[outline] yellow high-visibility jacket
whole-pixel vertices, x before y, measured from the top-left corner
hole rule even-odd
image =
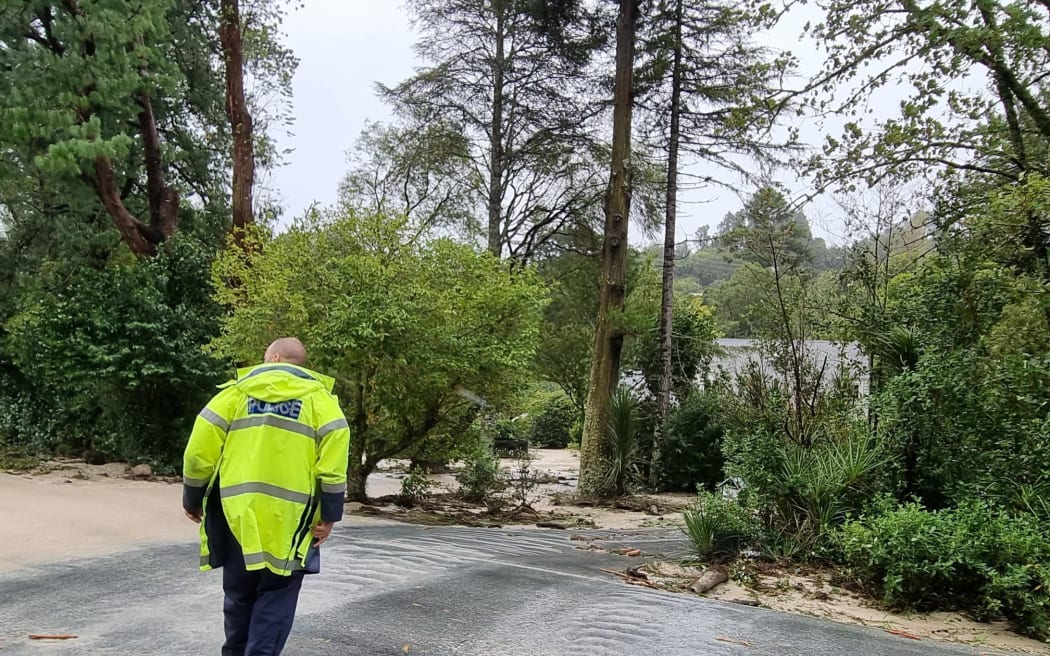
[[[307,557],[312,555],[312,528],[320,521],[338,521],[342,518],[350,434],[348,424],[332,391],[334,380],[305,368],[281,363],[262,365],[237,371],[237,379],[226,383],[197,418],[184,455],[184,509],[205,512],[201,527],[201,570],[222,566],[225,555],[219,546],[228,530],[239,545],[248,571],[266,569],[283,576],[307,568]]]

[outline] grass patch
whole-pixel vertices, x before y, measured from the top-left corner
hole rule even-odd
[[[20,472],[26,472],[37,468],[43,460],[39,457],[21,450],[12,448],[0,448],[0,470]]]

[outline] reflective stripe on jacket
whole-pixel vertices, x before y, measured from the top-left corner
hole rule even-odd
[[[201,524],[201,570],[221,566],[223,554],[209,546],[221,538],[207,515],[221,509],[230,531],[241,547],[248,570],[267,569],[282,576],[304,568],[312,540],[311,529],[320,521],[340,521],[345,497],[349,428],[332,390],[334,380],[304,368],[281,363],[256,366],[238,371],[237,379],[226,384],[198,415],[184,455],[184,507],[189,511],[204,510],[205,517]]]

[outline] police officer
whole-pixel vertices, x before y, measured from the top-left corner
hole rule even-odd
[[[225,384],[197,418],[184,455],[184,510],[189,518],[201,524],[201,571],[223,566],[224,609],[226,641],[222,649],[223,656],[275,656],[281,653],[291,629],[303,575],[320,571],[320,545],[326,541],[334,523],[342,518],[349,442],[349,427],[332,391],[334,380],[305,368],[306,350],[298,339],[286,338],[275,341],[266,351],[264,364],[238,371],[236,379]]]

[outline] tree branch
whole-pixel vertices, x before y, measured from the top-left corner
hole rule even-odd
[[[133,253],[141,257],[155,254],[157,244],[163,241],[163,235],[141,221],[127,210],[120,197],[112,164],[106,156],[100,156],[95,159],[94,167],[96,172],[98,195],[115,223],[118,230]]]
[[[178,193],[165,182],[160,139],[151,102],[148,96],[142,95],[139,99],[139,104],[142,109],[138,117],[144,148],[148,195],[152,228],[166,239],[173,235],[177,227],[179,200]]]

